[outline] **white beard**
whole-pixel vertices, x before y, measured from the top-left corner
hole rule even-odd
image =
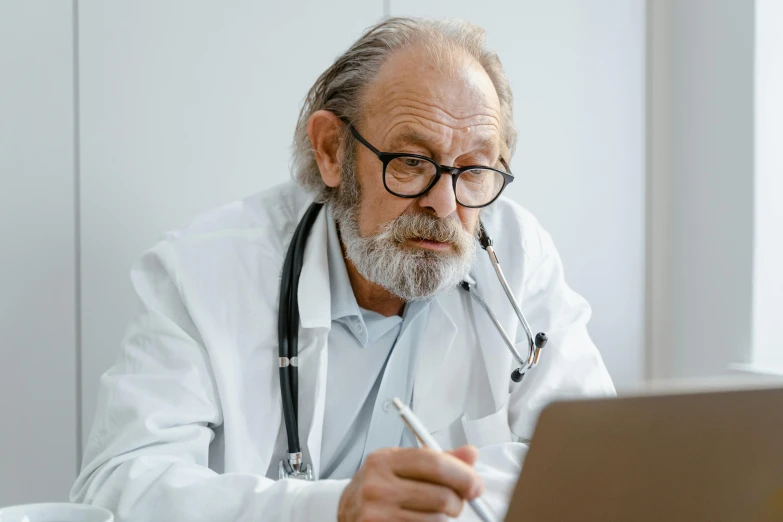
[[[361,275],[371,282],[380,286],[407,302],[428,299],[446,289],[456,286],[469,273],[475,262],[477,245],[473,235],[464,230],[459,219],[445,220],[421,214],[413,215],[404,214],[385,225],[379,233],[368,237],[362,237],[359,231],[356,207],[346,209],[334,208],[333,211],[347,255]],[[413,237],[419,237],[451,243],[453,250],[448,254],[420,248],[404,248],[403,241]]]

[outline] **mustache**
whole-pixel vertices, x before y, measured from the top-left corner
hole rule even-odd
[[[386,225],[385,235],[397,243],[402,243],[410,239],[422,239],[453,244],[464,245],[476,237],[477,230],[472,234],[464,229],[458,218],[439,218],[425,214],[403,214]]]

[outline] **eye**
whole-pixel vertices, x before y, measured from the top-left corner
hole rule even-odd
[[[409,158],[407,157],[402,159],[406,167],[416,168],[422,165],[423,161],[415,158]]]
[[[489,171],[481,169],[473,169],[463,173],[462,175],[467,181],[474,182],[481,182],[486,178]]]

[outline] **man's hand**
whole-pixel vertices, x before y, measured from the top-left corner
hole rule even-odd
[[[445,521],[447,517],[457,517],[463,508],[464,500],[472,500],[483,493],[483,483],[472,467],[477,458],[478,452],[474,446],[464,446],[448,452],[440,453],[427,449],[413,448],[386,448],[371,453],[343,492],[338,509],[338,522],[389,521]]]

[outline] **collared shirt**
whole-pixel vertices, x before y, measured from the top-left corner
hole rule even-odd
[[[335,222],[330,209],[327,205],[328,258],[331,299],[331,329],[328,336],[328,361],[325,412],[321,457],[322,466],[320,478],[349,478],[357,471],[368,454],[379,448],[413,444],[413,438],[405,432],[401,421],[391,402],[391,398],[398,397],[409,405],[412,401],[416,348],[426,323],[428,308],[428,301],[407,303],[402,318],[396,315],[389,317],[359,307],[350,282]]]

